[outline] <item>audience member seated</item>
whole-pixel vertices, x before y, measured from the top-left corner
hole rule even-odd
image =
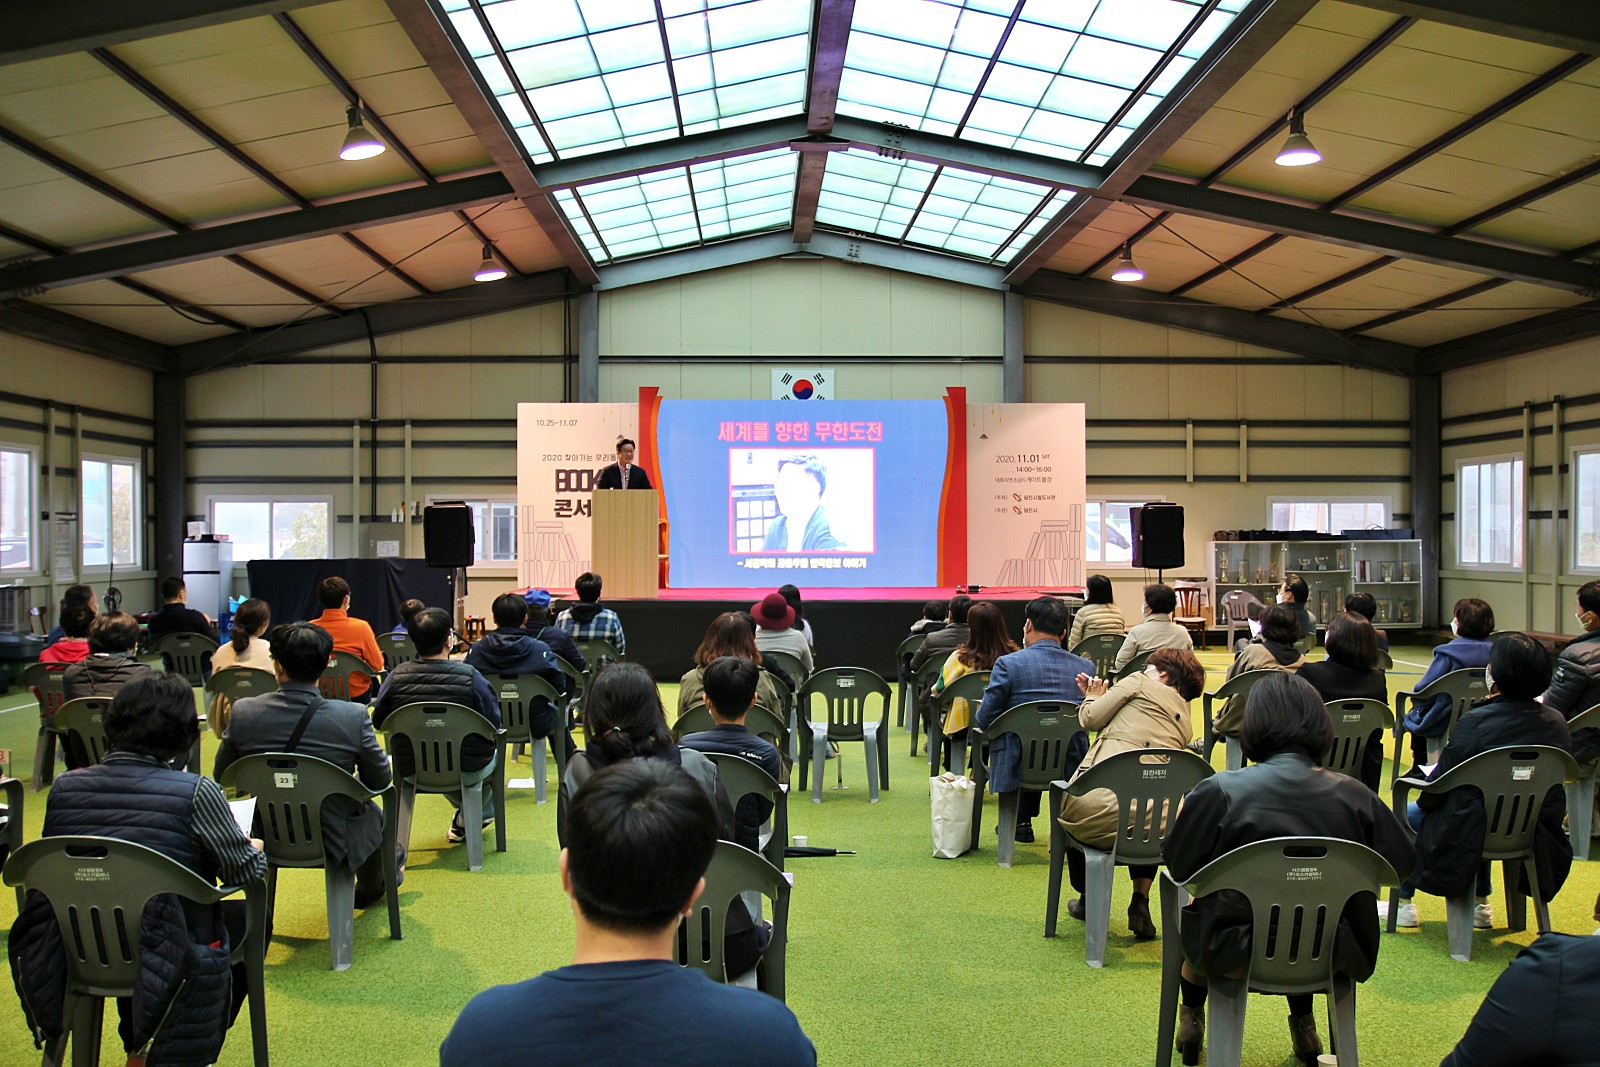
[[[567,844],[557,861],[576,924],[574,963],[518,984],[495,987],[470,1000],[440,1048],[440,1067],[519,1067],[537,1062],[551,1067],[599,1067],[670,1062],[687,1067],[722,1067],[758,1063],[768,1067],[815,1067],[816,1053],[791,1011],[780,1001],[752,990],[717,984],[698,972],[673,962],[679,922],[696,905],[719,833],[717,815],[697,781],[666,761],[630,759],[595,773],[569,806]]]
[[[723,656],[712,661],[704,670],[704,700],[716,724],[712,729],[683,736],[679,742],[680,748],[706,753],[716,753],[738,756],[761,768],[776,781],[783,781],[783,768],[778,749],[762,737],[752,734],[745,725],[746,713],[756,702],[758,681],[762,672],[752,661],[738,656]],[[740,799],[735,808],[735,841],[753,851],[760,851],[760,830],[772,812],[772,803],[751,793]]]
[[[97,615],[90,625],[88,638],[89,656],[66,668],[63,678],[64,697],[69,700],[84,697],[112,697],[123,686],[136,679],[155,673],[151,667],[133,658],[140,634],[139,625],[132,615],[118,611]]]
[[[1388,704],[1387,676],[1378,666],[1377,632],[1366,618],[1354,612],[1344,611],[1329,621],[1325,634],[1326,659],[1303,664],[1296,672],[1314,686],[1325,703],[1339,700],[1372,699]],[[1364,749],[1360,777],[1364,784],[1376,791],[1380,788],[1383,757],[1382,730],[1374,731]]]
[[[497,628],[472,645],[464,661],[484,675],[532,675],[546,680],[560,695],[569,692],[572,682],[556,664],[552,650],[544,641],[529,635],[525,628],[528,611],[526,599],[518,593],[505,593],[494,599],[491,609]],[[559,709],[541,698],[529,710],[530,734],[535,737],[552,737],[561,726]],[[569,755],[576,750],[568,737]]]
[[[1239,734],[1249,766],[1220,773],[1199,783],[1185,799],[1163,845],[1163,861],[1172,877],[1181,884],[1210,862],[1241,846],[1276,837],[1322,836],[1350,840],[1374,849],[1402,874],[1411,871],[1416,856],[1402,825],[1378,796],[1354,779],[1319,766],[1332,743],[1332,728],[1320,697],[1306,681],[1284,672],[1264,680],[1251,690]],[[1233,975],[1250,962],[1252,915],[1247,899],[1235,891],[1221,891],[1192,901],[1181,911],[1180,934],[1184,959],[1176,1042],[1185,1064],[1196,1065],[1203,1042],[1207,978]],[[1374,894],[1362,892],[1347,902],[1334,936],[1333,961],[1337,971],[1360,983],[1374,973],[1380,941]],[[1312,994],[1289,996],[1289,1027],[1294,1055],[1305,1064],[1314,1065],[1323,1050],[1312,1012]]]
[[[210,619],[203,613],[188,607],[186,585],[180,577],[170,576],[163,580],[161,585],[162,607],[149,618],[146,624],[146,643],[152,645],[164,637],[177,633],[194,633],[207,637],[215,643],[218,639],[217,629]]]
[[[1287,604],[1274,604],[1262,614],[1262,638],[1247,643],[1229,666],[1224,683],[1250,670],[1271,669],[1294,673],[1307,664],[1306,658],[1294,645],[1300,634],[1291,606]],[[1238,735],[1245,708],[1244,696],[1229,697],[1213,722],[1213,732],[1218,736]]]
[[[334,650],[355,655],[368,665],[381,669],[385,661],[372,628],[368,622],[350,615],[351,591],[346,580],[336,575],[320,581],[316,590],[317,599],[323,609],[321,614],[310,622],[323,628],[332,637]],[[349,677],[349,691],[352,698],[358,700],[368,695],[372,681],[371,676],[356,671]]]
[[[415,616],[408,631],[417,651],[417,658],[395,666],[383,683],[372,705],[372,724],[380,730],[388,716],[405,705],[420,702],[444,702],[462,705],[476,712],[497,728],[503,724],[497,697],[490,683],[469,663],[448,659],[448,646],[454,630],[450,614],[443,609],[429,606]],[[460,752],[461,769],[469,774],[492,767],[498,746],[485,738],[469,737],[463,740]],[[394,774],[401,779],[414,774],[416,761],[408,745],[393,750]],[[466,833],[460,812],[461,796],[459,789],[444,794],[457,809],[448,832],[448,841],[464,842]],[[493,824],[489,783],[486,779],[483,824],[479,832]]]
[[[236,701],[215,757],[213,776],[219,778],[238,758],[263,753],[292,753],[325,760],[356,776],[369,790],[383,790],[392,780],[389,758],[380,746],[365,705],[325,698],[317,683],[332,653],[332,640],[326,631],[310,623],[294,623],[278,627],[271,636],[272,668],[280,685],[277,691]],[[385,888],[380,849],[384,817],[376,803],[335,796],[322,805],[321,816],[326,862],[335,869],[342,867],[356,878],[356,906],[365,908],[381,899]]]
[[[234,613],[230,638],[212,656],[212,672],[231,667],[240,667],[273,670],[273,659],[271,646],[264,636],[271,623],[270,605],[263,599],[251,598],[244,601]]]
[[[1455,603],[1451,624],[1453,639],[1435,648],[1430,666],[1414,688],[1418,691],[1447,674],[1460,669],[1485,667],[1489,663],[1490,647],[1489,635],[1495,630],[1494,613],[1489,604],[1479,598],[1463,598]],[[1454,702],[1448,695],[1441,695],[1433,700],[1412,704],[1405,713],[1402,729],[1410,733],[1414,766],[1427,764],[1427,739],[1443,736],[1448,728]]]
[[[1081,725],[1099,734],[1069,781],[1075,781],[1093,765],[1118,753],[1154,748],[1183,749],[1193,736],[1190,703],[1204,691],[1205,670],[1193,653],[1175,649],[1159,649],[1152,654],[1143,671],[1131,674],[1112,685],[1105,679],[1081,675],[1077,680],[1085,695],[1079,711]],[[1079,797],[1065,796],[1058,822],[1077,840],[1092,849],[1110,851],[1114,845],[1118,821],[1118,799],[1109,789],[1095,789]],[[1129,928],[1138,940],[1150,940],[1159,934],[1149,911],[1149,894],[1158,869],[1154,866],[1137,865],[1127,867],[1134,891],[1127,912]],[[1084,889],[1085,863],[1083,852],[1069,847],[1066,857],[1070,884],[1080,896],[1068,901],[1067,913],[1081,922],[1086,914],[1081,896]]]
[[[1277,602],[1290,608],[1294,615],[1297,627],[1297,641],[1308,638],[1314,646],[1318,619],[1306,607],[1309,591],[1307,583],[1299,574],[1291,573],[1286,575],[1278,593]]]
[[[680,678],[677,712],[680,717],[694,705],[705,700],[704,671],[718,658],[733,657],[748,661],[760,668],[764,666],[751,629],[737,612],[725,612],[714,619],[694,654],[695,667]],[[779,714],[784,699],[769,669],[759,671],[755,700],[774,714]]]
[[[40,650],[39,662],[46,664],[74,664],[82,661],[91,653],[87,635],[96,616],[89,604],[72,604],[63,606],[61,625],[64,637]]]
[[[580,796],[585,783],[603,768],[631,761],[657,761],[679,765],[695,779],[714,804],[720,839],[735,840],[734,809],[713,763],[700,752],[673,743],[656,683],[648,670],[639,664],[611,664],[597,670],[585,702],[584,724],[587,747],[568,763],[558,807],[558,841],[567,845],[566,817],[574,797]],[[741,975],[756,966],[770,939],[770,925],[754,922],[744,907],[736,902],[729,912],[724,945],[727,974]]]
[[[68,587],[59,601],[58,620],[65,618],[70,607],[87,605],[91,613],[98,612],[99,608],[95,594],[90,586],[83,584],[76,584]],[[50,647],[66,635],[64,628],[59,622],[46,633],[45,647]]]
[[[621,655],[626,655],[626,639],[621,622],[615,612],[599,603],[603,583],[602,576],[587,571],[575,580],[575,589],[580,602],[561,612],[555,623],[565,630],[577,641],[606,640]]]
[[[948,602],[935,599],[924,602],[922,617],[915,621],[910,628],[910,634],[930,634],[944,628],[948,610]]]
[[[400,622],[389,632],[393,634],[405,634],[412,619],[426,606],[420,599],[409,598],[401,602],[400,609]]]
[[[937,698],[960,677],[969,673],[991,671],[999,658],[1018,650],[1018,645],[1010,636],[1001,609],[993,603],[981,602],[972,605],[968,613],[969,638],[948,656],[930,691],[929,714],[938,716]],[[971,723],[971,708],[968,700],[959,697],[952,699],[949,713],[943,721],[943,734],[953,738],[964,738]],[[949,768],[963,774],[966,768]]]
[[[1537,701],[1551,681],[1551,665],[1544,647],[1524,633],[1505,633],[1493,643],[1485,676],[1490,692],[1486,702],[1461,715],[1435,767],[1425,776],[1432,782],[1475,755],[1507,746],[1540,745],[1571,751],[1571,737],[1562,715]],[[1464,894],[1477,878],[1473,928],[1492,929],[1490,865],[1480,861],[1484,833],[1483,796],[1476,788],[1462,787],[1443,795],[1418,794],[1406,813],[1417,835],[1418,871],[1400,887],[1397,926],[1414,928],[1420,925],[1412,899],[1415,889],[1446,897]],[[1547,899],[1553,898],[1564,883],[1572,861],[1572,849],[1562,826],[1566,811],[1565,790],[1559,785],[1550,790],[1540,809],[1534,845],[1540,886]]]
[[[1085,604],[1075,615],[1066,645],[1070,650],[1087,638],[1100,635],[1124,635],[1128,628],[1122,613],[1113,602],[1113,590],[1111,582],[1106,576],[1097,574],[1089,577],[1086,584]]]
[[[1130,628],[1114,663],[1114,671],[1120,671],[1131,659],[1143,652],[1166,647],[1193,652],[1192,637],[1187,629],[1172,620],[1172,615],[1177,605],[1176,593],[1172,588],[1163,584],[1149,584],[1144,589],[1143,620]]]
[[[1365,592],[1354,592],[1346,596],[1344,606],[1345,610],[1361,616],[1370,623],[1374,622],[1377,610],[1377,602],[1372,594]],[[1374,627],[1379,650],[1383,652],[1389,652],[1389,640],[1386,630]]]
[[[1558,712],[1568,720],[1600,703],[1600,580],[1591,580],[1578,589],[1575,618],[1583,633],[1564,647],[1558,657],[1550,685],[1542,699],[1544,706]],[[1583,765],[1600,758],[1600,730],[1584,729],[1572,736],[1574,757]],[[1600,895],[1596,896],[1594,919],[1600,923]]]
[[[808,644],[814,651],[815,645],[814,635],[809,622],[805,619],[801,593],[797,586],[790,584],[785,584],[779,587],[778,592],[795,612],[795,616],[791,628],[800,631]]]
[[[266,855],[238,829],[220,787],[212,780],[178,769],[200,736],[193,691],[181,676],[151,673],[120,688],[102,719],[109,750],[103,763],[59,775],[49,793],[42,836],[90,835],[118,838],[151,848],[184,865],[209,883],[241,885],[266,875]],[[228,954],[245,930],[245,902],[237,897],[213,906],[183,902],[181,911],[153,907],[129,940],[137,937],[145,967],[140,986],[160,1003],[174,997],[164,1017],[137,1011],[129,998],[118,998],[122,1040],[130,1056],[175,1063],[212,1063],[247,991],[243,963],[229,970]],[[65,966],[58,943],[54,953],[41,953],[35,937],[55,923],[43,896],[32,895],[11,936],[11,951],[37,998],[45,987],[59,995]],[[157,945],[184,945],[187,966],[180,969]],[[155,1020],[162,1022],[154,1046],[143,1048],[156,1031]]]
[[[986,730],[1003,711],[1033,701],[1081,702],[1083,695],[1076,678],[1093,673],[1094,667],[1089,659],[1072,654],[1061,645],[1067,626],[1067,607],[1055,597],[1043,596],[1030,601],[1025,608],[1022,649],[996,659],[974,724]],[[989,738],[988,774],[991,792],[998,795],[1020,789],[1021,745],[1017,735],[1008,733]],[[1033,842],[1032,819],[1039,813],[1040,792],[1024,789],[1019,797],[1016,841]],[[1081,733],[1070,741],[1066,771],[1070,775],[1087,750],[1087,742]]]
[[[524,597],[527,608],[527,618],[523,628],[528,635],[545,643],[552,651],[580,672],[589,666],[570,633],[565,629],[551,621],[549,611],[552,599],[551,594],[545,589],[530,589]]]
[[[795,617],[794,610],[779,592],[768,593],[750,609],[758,628],[755,638],[756,645],[763,651],[783,652],[798,658],[807,676],[814,671],[813,653],[802,632],[791,628]],[[795,679],[797,684],[804,679]]]
[[[1441,1062],[1440,1067],[1591,1067],[1596,1061],[1593,1011],[1600,994],[1600,938],[1582,937],[1553,932],[1542,935],[1520,953],[1496,979],[1456,1048]]]
[[[928,636],[913,654],[909,667],[913,675],[929,661],[944,663],[953,651],[967,643],[970,636],[968,618],[973,601],[967,594],[958,594],[949,600],[946,625]],[[925,700],[931,690],[931,684],[915,695],[918,700]]]

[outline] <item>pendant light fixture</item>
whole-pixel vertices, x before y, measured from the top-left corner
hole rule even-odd
[[[1123,244],[1119,260],[1111,275],[1112,281],[1125,282],[1136,282],[1144,280],[1146,273],[1136,264],[1131,255],[1131,245],[1128,241]]]
[[[483,247],[483,258],[473,275],[475,281],[480,282],[498,281],[507,277],[508,271],[493,255],[491,246],[486,243]]]
[[[347,112],[348,129],[339,153],[341,159],[349,161],[362,160],[376,156],[386,151],[386,145],[362,125],[358,105],[351,105]]]
[[[1275,163],[1281,166],[1294,167],[1319,163],[1323,157],[1312,143],[1305,131],[1303,114],[1298,108],[1290,112],[1289,121],[1289,134],[1283,146],[1275,157]]]

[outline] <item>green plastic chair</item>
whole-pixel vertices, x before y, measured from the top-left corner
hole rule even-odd
[[[1214,702],[1246,697],[1256,684],[1273,675],[1281,672],[1271,668],[1264,668],[1245,672],[1226,681],[1214,691],[1202,695],[1203,709],[1202,755],[1209,763],[1215,745],[1220,735],[1215,732]],[[1225,768],[1235,770],[1243,766],[1244,760],[1241,747],[1236,736],[1229,735],[1225,737],[1226,747]]]
[[[206,681],[204,688],[211,697],[208,709],[209,722],[214,732],[221,736],[226,728],[233,704],[240,699],[257,696],[276,691],[279,685],[273,672],[259,668],[233,666],[214,671]]]
[[[167,672],[183,676],[192,687],[198,688],[203,686],[210,669],[211,658],[219,646],[207,635],[188,632],[167,634],[151,645],[151,650],[162,655]]]
[[[566,740],[565,715],[561,696],[547,680],[536,675],[490,674],[486,676],[495,690],[502,718],[502,727],[499,762],[505,765],[508,745],[529,746],[534,775],[536,804],[546,804],[548,766],[545,752],[547,739],[556,763],[558,784],[565,774],[566,760]],[[530,715],[534,700],[548,701],[557,711],[558,735],[533,735],[530,726]]]
[[[1392,712],[1383,700],[1363,699],[1330,701],[1325,704],[1334,732],[1334,743],[1322,765],[1327,769],[1360,780],[1362,764],[1374,732],[1380,734],[1393,728]]]
[[[788,744],[788,728],[777,715],[760,704],[755,704],[747,711],[745,725],[749,731],[767,740],[781,750]],[[687,709],[671,727],[675,740],[691,734],[712,729],[716,722],[709,709],[703,702],[696,702]]]
[[[1113,683],[1143,670],[1149,658],[1156,650],[1152,649],[1138,653],[1133,657],[1121,668],[1116,670],[1112,679]]]
[[[915,757],[932,729],[933,707],[931,697],[924,700],[922,694],[929,691],[934,681],[941,675],[945,660],[930,657],[913,673],[911,683],[913,692],[910,698],[914,714],[908,710],[908,731],[911,736],[911,756]]]
[[[1073,654],[1091,660],[1094,665],[1095,676],[1110,679],[1115,673],[1114,661],[1126,638],[1126,634],[1099,634],[1084,638],[1070,650]]]
[[[346,651],[336,650],[330,655],[329,664],[317,682],[324,697],[331,700],[358,701],[377,688],[380,683],[380,670],[367,663],[359,656]],[[369,690],[360,699],[351,695],[351,677],[358,674],[370,677]]]
[[[391,632],[377,635],[377,642],[384,658],[384,667],[387,672],[400,664],[418,658],[414,643],[408,634]]]
[[[1069,745],[1073,737],[1085,731],[1078,720],[1078,704],[1064,701],[1034,701],[1015,706],[997,716],[985,730],[973,725],[969,742],[973,751],[974,809],[970,850],[978,851],[984,823],[984,796],[988,780],[987,761],[982,756],[982,746],[990,739],[1006,733],[1016,734],[1021,742],[1021,788],[1046,791],[1054,781],[1066,777]],[[997,864],[1002,867],[1011,867],[1014,852],[1016,821],[1021,789],[999,794],[1000,819]],[[1048,814],[1053,823],[1059,812],[1054,810]]]
[[[168,893],[205,906],[244,890],[248,918],[242,943],[232,947],[232,962],[245,964],[255,1067],[270,1067],[263,970],[265,952],[266,886],[261,879],[242,886],[215,887],[166,855],[121,839],[83,836],[55,836],[29,842],[9,859],[2,874],[6,884],[29,891],[38,890],[49,902],[66,945],[80,948],[64,953],[68,976],[63,1011],[68,1029],[45,1047],[45,1064],[61,1064],[68,1041],[72,1041],[74,1067],[100,1063],[102,1019],[105,999],[133,995],[139,967],[139,919],[151,899]]]
[[[733,901],[750,892],[758,892],[772,901],[772,938],[756,969],[757,988],[781,1001],[785,999],[785,964],[790,887],[784,873],[758,854],[726,840],[718,841],[705,877],[706,889],[679,927],[676,960],[682,966],[693,967],[719,983],[740,985],[742,976],[728,976],[724,964],[724,940],[727,914]]]
[[[64,702],[57,714],[57,720],[69,744],[78,746],[76,750],[88,760],[84,765],[96,765],[102,763],[108,747],[103,722],[103,715],[112,702],[110,698],[85,697]]]
[[[2,868],[6,859],[20,849],[24,840],[24,803],[25,795],[23,782],[17,777],[0,778],[0,794],[5,800],[4,808],[0,810],[0,861]],[[17,893],[17,907],[20,915],[24,901],[24,893],[19,886]]]
[[[558,654],[552,653],[552,658],[557,666],[570,681],[569,692],[564,699],[564,708],[567,714],[569,731],[575,723],[575,717],[580,713],[583,706],[583,700],[587,687],[587,674]]]
[[[808,673],[800,659],[794,655],[784,651],[772,649],[765,649],[760,651],[763,659],[771,661],[790,676],[794,682],[797,692],[802,683],[807,679]]]
[[[594,671],[606,662],[621,662],[625,658],[608,640],[597,638],[580,640],[575,639],[574,643],[586,661],[588,674],[592,677]]]
[[[1575,859],[1588,861],[1590,852],[1597,778],[1600,774],[1600,759],[1589,762],[1580,768],[1577,780],[1567,785],[1567,807],[1570,839]],[[1600,729],[1600,704],[1568,720],[1569,730],[1574,736],[1584,729]]]
[[[822,771],[829,742],[860,742],[864,744],[870,802],[878,803],[880,788],[889,789],[889,770],[887,734],[892,696],[889,685],[881,676],[865,668],[836,667],[819,670],[805,680],[797,695],[797,702],[804,710],[810,732],[810,744],[799,744],[799,789],[805,790],[810,762],[817,764],[812,799],[814,803],[822,803]],[[869,699],[875,696],[880,700],[882,715],[878,722],[869,721]],[[825,720],[810,721],[813,697],[821,697]]]
[[[19,678],[19,684],[32,690],[38,706],[40,722],[36,747],[31,788],[35,792],[53,781],[58,739],[64,742],[65,732],[58,720],[59,710],[65,700],[63,689],[64,668],[54,668],[44,663],[33,663],[24,669]]]
[[[703,753],[715,766],[732,805],[736,810],[743,796],[754,794],[772,805],[772,812],[764,827],[766,839],[759,853],[780,872],[784,869],[784,855],[789,836],[788,831],[787,788],[754,763],[739,756],[725,753]]]
[[[1409,834],[1416,837],[1405,817],[1410,793],[1442,795],[1456,788],[1473,788],[1481,794],[1488,820],[1481,857],[1485,861],[1501,861],[1508,928],[1515,933],[1526,929],[1526,903],[1518,888],[1518,869],[1527,876],[1540,934],[1551,931],[1547,898],[1539,881],[1533,854],[1539,812],[1549,790],[1577,780],[1578,765],[1567,751],[1548,746],[1512,746],[1489,750],[1472,757],[1431,782],[1407,777],[1395,781],[1393,807]],[[1448,944],[1451,957],[1463,963],[1471,960],[1474,904],[1473,885],[1463,894],[1446,898]],[[1398,888],[1389,897],[1387,931],[1393,933],[1397,925]]]
[[[944,724],[947,720],[954,700],[960,698],[967,700],[974,720],[990,677],[990,672],[982,671],[961,675],[937,696],[937,714],[928,717],[928,732],[927,741],[930,778],[940,774],[940,756],[947,756],[951,770],[958,774],[963,773],[967,762],[968,741],[952,739],[944,733]]]
[[[1474,704],[1487,699],[1488,693],[1483,668],[1464,668],[1443,675],[1422,689],[1397,693],[1395,697],[1394,718],[1395,757],[1391,769],[1391,788],[1399,776],[1405,731],[1404,724],[1406,704],[1430,703],[1436,697],[1447,694],[1452,700],[1452,707],[1446,730],[1441,736],[1427,739],[1427,755],[1429,764],[1436,763],[1461,715]]]
[[[461,811],[470,871],[481,871],[483,864],[482,825],[486,780],[495,803],[496,852],[506,852],[506,811],[503,761],[498,758],[500,731],[470,707],[446,702],[417,702],[400,707],[385,717],[382,727],[392,759],[401,746],[409,746],[414,758],[414,772],[399,782],[400,801],[398,839],[408,854],[410,849],[410,833],[416,793],[461,793]],[[468,772],[460,768],[460,750],[465,737],[481,737],[495,747],[497,754],[488,767]]]
[[[1108,789],[1117,796],[1118,816],[1116,835],[1110,850],[1092,849],[1073,838],[1055,818],[1051,820],[1050,862],[1044,930],[1044,937],[1055,937],[1066,848],[1077,848],[1085,856],[1085,957],[1088,967],[1103,968],[1109,930],[1114,872],[1117,865],[1160,865],[1162,845],[1183,797],[1214,771],[1206,761],[1188,749],[1146,749],[1119,753],[1093,765],[1071,784],[1058,780],[1051,783],[1051,809],[1059,814],[1065,795],[1081,796],[1095,789]]]
[[[914,728],[907,720],[908,694],[907,690],[912,678],[912,673],[909,668],[909,660],[925,640],[927,635],[923,633],[915,633],[902,640],[898,646],[895,655],[897,695],[897,712],[896,725],[907,728],[908,732],[915,732]]]
[[[1271,838],[1243,846],[1213,860],[1179,887],[1167,870],[1162,871],[1161,894],[1165,930],[1156,1053],[1156,1067],[1170,1067],[1174,1046],[1179,970],[1184,958],[1178,931],[1180,911],[1186,897],[1198,897],[1229,889],[1243,894],[1250,902],[1253,918],[1251,959],[1242,978],[1210,978],[1206,1054],[1208,1067],[1236,1067],[1240,1064],[1248,993],[1289,994],[1326,994],[1339,1067],[1358,1067],[1354,981],[1334,970],[1335,930],[1347,902],[1358,893],[1377,893],[1381,886],[1398,883],[1398,876],[1386,859],[1364,845],[1335,838]]]
[[[1393,671],[1394,666],[1394,662],[1389,651],[1380,649],[1378,654],[1379,658],[1377,666],[1381,670],[1385,672]]]
[[[397,824],[394,786],[372,792],[347,771],[327,761],[299,754],[274,753],[245,756],[223,770],[221,785],[256,799],[256,823],[269,862],[267,893],[269,918],[274,911],[279,868],[323,869],[332,971],[344,971],[352,966],[355,879],[353,872],[326,864],[321,811],[331,797],[344,797],[359,804],[381,798],[383,806],[383,838],[381,844],[391,939],[402,940],[398,891]]]

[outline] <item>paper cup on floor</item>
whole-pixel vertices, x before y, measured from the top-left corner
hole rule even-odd
[[[808,847],[808,836],[804,835],[794,835],[793,840],[794,847]]]
[[[1318,1056],[1318,1061],[1319,1067],[1337,1067],[1338,1061],[1338,1057],[1334,1054],[1325,1053]]]

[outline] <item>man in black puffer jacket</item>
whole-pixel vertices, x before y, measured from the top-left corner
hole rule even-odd
[[[1542,699],[1545,706],[1559,712],[1568,720],[1600,703],[1600,579],[1586,583],[1578,590],[1575,618],[1585,632],[1568,644],[1560,653],[1552,680]],[[1581,764],[1600,756],[1600,731],[1583,730],[1573,738],[1575,756]]]
[[[486,676],[501,675],[532,675],[545,679],[562,695],[569,693],[571,682],[567,675],[556,665],[550,645],[528,633],[524,628],[528,612],[526,600],[516,593],[506,593],[496,598],[491,608],[497,629],[473,644],[464,661]],[[530,731],[534,737],[548,737],[555,733],[559,724],[558,710],[545,700],[539,700],[529,714]]]
[[[415,616],[406,628],[417,650],[418,658],[398,665],[383,683],[373,704],[372,718],[374,727],[381,730],[388,716],[403,705],[421,702],[447,702],[464,706],[477,712],[497,728],[503,725],[498,700],[490,684],[475,667],[448,658],[447,650],[453,626],[450,614],[441,608],[426,608]],[[477,772],[493,766],[497,746],[483,738],[467,737],[461,746],[461,767],[464,772]],[[390,751],[396,780],[415,774],[414,755],[407,746]],[[465,833],[459,810],[461,797],[459,790],[444,794],[458,809],[448,835],[452,842],[465,841]],[[485,792],[485,813],[491,810],[491,799]],[[491,825],[493,820],[486,813],[484,827]]]
[[[174,768],[200,736],[192,689],[180,676],[151,674],[121,688],[103,717],[109,752],[102,764],[62,774],[51,788],[43,829],[43,836],[83,835],[115,837],[154,849],[185,865],[206,881],[237,885],[263,878],[268,867],[264,854],[238,830],[217,783]],[[134,997],[118,1001],[121,1037],[129,1054],[146,1048],[150,1064],[202,1066],[216,1061],[225,1031],[244,999],[245,976],[229,972],[229,945],[244,933],[244,903],[234,899],[215,906],[185,904],[159,896],[146,912],[139,929],[140,971]],[[57,925],[44,897],[31,891],[10,940],[13,975],[39,1030],[48,1038],[61,1027],[59,991],[65,965]]]

